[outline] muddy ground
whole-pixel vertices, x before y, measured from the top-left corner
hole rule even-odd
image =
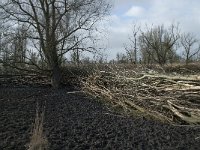
[[[12,85],[8,86],[1,84],[0,87],[0,150],[22,150],[26,149],[26,145],[30,140],[30,135],[34,120],[37,102],[40,107],[45,106],[45,114],[44,127],[45,133],[48,139],[50,150],[69,150],[73,149],[80,150],[90,149],[109,150],[114,149],[119,150],[131,149],[175,150],[173,149],[188,150],[199,149],[200,145],[200,127],[184,126],[174,126],[143,118],[132,118],[123,116],[112,111],[103,103],[81,92],[70,92],[77,90],[69,86],[64,87],[58,91],[52,89],[48,86],[16,86]]]

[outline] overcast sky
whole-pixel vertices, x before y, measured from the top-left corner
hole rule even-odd
[[[115,58],[117,52],[125,52],[123,45],[124,43],[128,43],[128,37],[131,32],[131,27],[134,23],[142,25],[147,24],[152,25],[150,24],[159,25],[163,24],[166,26],[170,25],[173,23],[179,23],[180,28],[182,32],[191,32],[200,37],[200,0],[114,0],[114,6],[111,12],[111,16],[106,19],[109,20],[105,25],[106,29],[106,37],[104,43],[107,47],[106,53],[108,57],[108,60]]]

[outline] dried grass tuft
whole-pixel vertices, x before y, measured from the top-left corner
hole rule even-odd
[[[44,133],[43,131],[44,115],[44,110],[40,113],[39,114],[39,109],[37,106],[36,111],[36,115],[33,128],[31,135],[30,142],[27,146],[28,148],[28,150],[47,150],[48,148],[48,142],[47,138]]]

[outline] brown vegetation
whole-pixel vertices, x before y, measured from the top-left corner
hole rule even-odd
[[[30,139],[30,143],[28,145],[28,150],[47,150],[48,148],[48,142],[47,138],[44,134],[43,130],[44,116],[44,109],[41,114],[40,112],[39,114],[39,109],[37,106],[36,113],[35,121],[34,123],[33,130],[31,134],[32,134]]]

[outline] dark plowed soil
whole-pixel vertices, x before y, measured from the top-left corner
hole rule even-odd
[[[41,107],[45,104],[45,120],[44,125],[45,133],[47,136],[50,150],[66,150],[71,149],[82,150],[89,149],[93,150],[97,149],[102,150],[112,150],[110,149],[119,150],[133,149],[156,150],[176,150],[174,149],[187,150],[200,149],[200,127],[173,126],[141,118],[130,118],[122,116],[112,112],[102,103],[82,93],[67,93],[74,89],[64,88],[58,91],[51,90],[49,87],[0,87],[0,150],[22,150],[26,149],[25,145],[29,142],[30,134],[35,115],[37,101]]]

